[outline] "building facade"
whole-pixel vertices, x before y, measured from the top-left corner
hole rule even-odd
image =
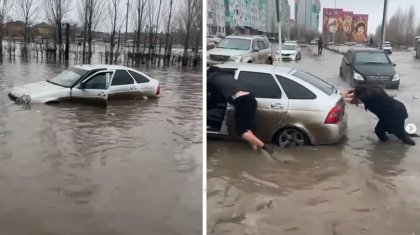
[[[276,0],[266,0],[266,32],[269,34],[278,33],[277,15],[276,6],[277,8],[276,1]],[[282,24],[282,31],[286,31],[287,32],[289,28],[290,12],[290,5],[288,1],[289,0],[280,0],[281,5],[280,8],[280,20]]]
[[[208,0],[207,3],[207,31],[209,35],[226,35],[225,20],[225,0]]]
[[[295,0],[295,16],[296,24],[297,26],[306,29],[304,30],[309,30],[318,32],[320,16],[319,16],[321,5],[319,0]]]
[[[266,28],[266,0],[225,0],[225,13],[226,29],[228,32],[228,34],[234,33],[243,34],[252,34],[261,33],[265,32]]]

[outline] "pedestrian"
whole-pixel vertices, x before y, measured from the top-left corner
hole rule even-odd
[[[235,109],[234,114],[236,126],[236,131],[238,135],[249,143],[254,150],[263,149],[272,154],[272,149],[266,146],[253,132],[255,124],[255,118],[257,106],[257,102],[252,93],[234,78],[234,72],[227,71],[215,66],[211,66],[207,72],[207,89],[213,96],[217,97],[225,102],[228,102],[233,105]]]
[[[372,47],[373,47],[373,38],[370,38],[369,46]]]
[[[318,55],[322,55],[322,51],[323,43],[321,36],[318,41]]]
[[[379,120],[375,128],[375,132],[379,139],[384,142],[388,140],[387,134],[393,134],[396,136],[406,144],[415,145],[415,143],[405,131],[405,121],[408,117],[408,114],[405,105],[401,102],[388,95],[382,88],[376,85],[368,85],[362,84],[356,86],[354,90],[344,91],[341,94],[345,102],[358,105],[361,101],[364,105],[366,110],[368,110],[377,116]]]

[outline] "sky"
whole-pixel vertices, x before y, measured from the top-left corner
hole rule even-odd
[[[322,8],[334,8],[334,4],[336,3],[336,7],[355,12],[362,14],[369,14],[368,29],[368,33],[375,33],[376,27],[382,23],[383,8],[384,4],[384,0],[320,0],[321,4],[321,10],[320,14],[322,19],[323,11],[322,13]],[[408,9],[412,4],[416,10],[417,16],[417,22],[419,22],[420,16],[420,0],[388,0],[388,6],[387,19],[389,20],[393,14],[398,10],[398,7],[400,7],[404,10]],[[288,0],[291,8],[291,18],[294,19],[294,0]],[[319,29],[320,30],[322,29],[320,24]],[[321,19],[320,23],[323,21]]]

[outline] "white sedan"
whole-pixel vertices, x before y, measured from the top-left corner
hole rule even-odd
[[[283,44],[281,50],[281,58],[284,60],[294,60],[294,61],[302,59],[301,58],[301,51],[300,47],[296,44]],[[278,49],[277,54],[277,60],[280,60],[280,52]]]
[[[158,96],[160,93],[160,86],[158,81],[139,71],[124,66],[108,65],[79,65],[70,68],[50,80],[47,80],[29,84],[18,87],[14,87],[9,93],[10,99],[20,103],[57,103],[65,101],[94,104],[98,104],[102,106],[106,106],[108,100],[115,99],[133,99],[145,97]]]

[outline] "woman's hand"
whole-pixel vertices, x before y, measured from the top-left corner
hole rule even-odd
[[[348,90],[342,89],[344,90],[340,90],[340,94],[345,102],[351,104],[355,103],[354,102],[354,94],[353,90]]]

